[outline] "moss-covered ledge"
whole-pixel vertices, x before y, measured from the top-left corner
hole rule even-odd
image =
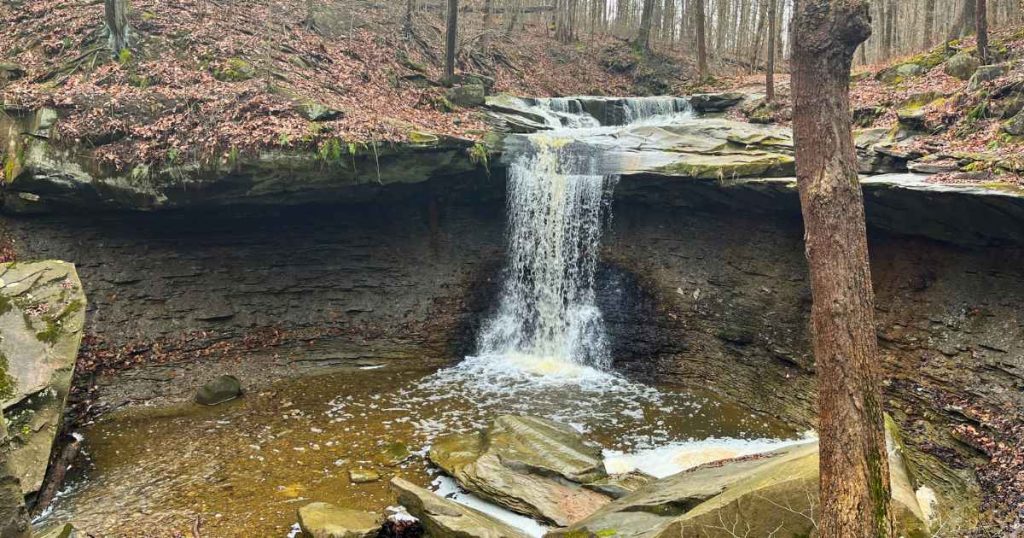
[[[0,114],[0,142],[3,170],[3,210],[12,213],[31,213],[67,209],[87,210],[108,209],[154,210],[192,206],[234,204],[295,204],[336,199],[356,199],[377,187],[422,182],[433,178],[485,171],[489,163],[489,151],[473,140],[413,132],[405,143],[351,143],[336,138],[319,145],[316,149],[266,150],[251,154],[229,151],[226,158],[204,163],[174,159],[158,165],[137,164],[124,171],[99,164],[91,155],[91,149],[83,146],[66,146],[51,139],[52,126],[59,119],[53,110],[43,109],[29,114]]]

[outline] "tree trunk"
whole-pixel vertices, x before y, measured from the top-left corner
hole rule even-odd
[[[105,0],[105,22],[108,32],[108,44],[113,56],[118,57],[122,50],[129,49],[130,45],[129,38],[130,30],[127,19],[129,8],[128,0]]]
[[[484,5],[483,28],[483,33],[481,37],[481,50],[485,53],[489,52],[490,47],[492,19],[493,13],[493,0],[485,0]]]
[[[457,39],[458,11],[458,0],[448,0],[447,5],[446,44],[445,55],[444,78],[446,83],[452,83],[455,73],[455,63]]]
[[[709,77],[706,46],[705,15],[704,0],[694,0],[694,13],[696,34],[699,75],[701,81],[706,81]]]
[[[924,47],[928,48],[932,46],[934,42],[935,22],[936,0],[925,0],[924,27]]]
[[[977,44],[978,54],[982,65],[987,65],[989,62],[988,37],[988,27],[987,0],[977,0],[976,9],[976,20]]]
[[[777,0],[769,0],[768,14],[769,20],[769,30],[766,73],[766,102],[770,104],[774,101],[775,92],[774,79],[776,38],[777,40],[776,18]]]
[[[821,538],[884,538],[894,535],[890,499],[890,485],[878,367],[878,354],[874,318],[874,301],[869,264],[863,198],[851,129],[849,77],[854,51],[871,34],[870,18],[865,0],[796,0],[793,29],[793,62],[794,134],[799,189],[805,228],[805,242],[813,300],[811,316],[813,348],[817,373],[820,445]]]
[[[415,0],[406,0],[406,7],[404,15],[403,27],[403,31],[407,39],[412,38],[414,34],[413,19],[413,14],[415,7]]]
[[[651,28],[653,16],[655,0],[644,0],[642,10],[641,20],[637,40],[637,46],[646,51],[650,51],[650,40]]]

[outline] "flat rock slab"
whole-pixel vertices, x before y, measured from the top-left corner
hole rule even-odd
[[[570,427],[535,417],[501,416],[494,420],[486,430],[475,434],[447,436],[436,441],[429,452],[430,459],[459,482],[465,489],[510,510],[564,527],[585,517],[610,501],[611,497],[584,486],[607,478],[599,446],[590,443]]]
[[[85,317],[86,299],[74,265],[61,261],[0,264],[0,398],[4,415],[9,422],[8,459],[9,468],[20,481],[23,492],[28,494],[39,490],[44,478],[53,442],[59,428],[82,336]]]
[[[383,518],[377,514],[363,511],[348,509],[324,502],[315,502],[302,507],[298,511],[299,524],[305,537],[311,538],[370,538],[376,536],[382,525]]]
[[[613,536],[637,538],[764,536],[808,536],[813,533],[820,503],[818,496],[818,442],[809,442],[758,455],[707,464],[657,481],[602,508],[587,518],[568,528],[548,533],[550,538],[589,536]],[[895,436],[890,435],[889,440],[894,507],[898,527],[907,538],[922,538],[929,535],[914,494]]]
[[[419,519],[429,536],[433,538],[528,538],[527,534],[484,513],[443,498],[400,478],[392,478],[391,487],[398,495],[399,503],[407,509],[409,513]]]

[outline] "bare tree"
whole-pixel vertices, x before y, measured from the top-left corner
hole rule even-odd
[[[650,40],[652,21],[654,13],[655,0],[644,0],[643,3],[641,19],[637,40],[637,46],[646,51],[650,51]]]
[[[127,0],[105,0],[105,22],[108,32],[108,42],[112,55],[116,57],[120,55],[122,51],[130,48],[130,29],[128,21],[129,4]]]
[[[458,11],[458,0],[447,0],[447,7],[446,42],[445,52],[444,81],[450,84],[454,79],[457,39]]]
[[[777,33],[776,24],[776,20],[777,0],[769,0],[768,14],[769,20],[769,30],[766,73],[766,102],[771,104],[774,100],[775,92],[774,77]]]
[[[979,57],[983,65],[989,63],[988,32],[987,0],[976,0],[976,14],[977,49]]]
[[[811,317],[813,349],[816,358],[820,440],[820,490],[822,506],[820,536],[824,538],[884,538],[894,535],[890,498],[890,486],[878,368],[878,354],[863,200],[852,133],[849,96],[850,70],[855,49],[872,33],[867,0],[796,0],[793,27],[793,63],[794,133],[798,179],[813,300]]]
[[[706,20],[705,13],[705,5],[704,0],[694,0],[693,4],[694,8],[694,21],[696,29],[697,53],[698,58],[699,74],[701,81],[709,79],[709,73],[707,60],[706,37],[705,24]]]

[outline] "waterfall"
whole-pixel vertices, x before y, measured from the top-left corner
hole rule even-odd
[[[688,102],[682,98],[548,98],[523,102],[535,116],[543,117],[552,130],[518,137],[506,145],[506,159],[509,164],[507,195],[508,231],[507,263],[497,311],[484,324],[478,340],[478,356],[516,361],[534,370],[556,369],[566,365],[606,368],[611,362],[602,315],[595,301],[594,285],[602,232],[612,189],[619,178],[601,167],[601,150],[587,145],[587,135],[623,127],[605,126],[587,110],[601,110],[615,122],[629,125],[666,124],[692,113]]]
[[[504,283],[497,312],[486,324],[479,340],[479,354],[490,356],[520,357],[528,360],[578,364],[602,368],[610,364],[602,315],[595,303],[594,283],[604,212],[616,177],[598,175],[594,158],[575,148],[564,139],[545,134],[527,136],[529,142],[511,162],[508,180],[508,259]]]

